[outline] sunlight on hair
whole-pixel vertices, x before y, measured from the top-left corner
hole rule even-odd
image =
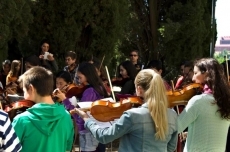
[[[144,99],[146,103],[147,101],[149,111],[150,111],[151,116],[155,124],[156,133],[155,135],[157,139],[164,140],[166,139],[166,135],[168,131],[168,118],[167,112],[168,102],[166,94],[166,89],[163,81],[160,75],[153,70],[149,69],[145,69],[141,71],[140,71],[136,77],[135,82],[135,86],[140,86],[144,89],[145,93],[144,94]]]

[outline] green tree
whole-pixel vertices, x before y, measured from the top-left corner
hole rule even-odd
[[[162,35],[162,42],[163,44],[161,49],[165,54],[167,58],[167,62],[177,64],[182,60],[186,59],[187,60],[191,60],[196,58],[205,57],[209,56],[209,47],[211,36],[211,15],[209,9],[210,7],[207,0],[198,0],[194,1],[187,1],[187,3],[178,2],[177,0],[174,4],[169,7],[165,17],[166,17],[166,22],[162,23],[161,25],[160,31]]]
[[[21,54],[16,52],[16,56],[13,52],[16,50],[11,50],[12,46],[12,43],[20,43],[27,34],[29,29],[28,26],[32,21],[32,16],[30,12],[30,7],[28,3],[30,1],[26,0],[1,0],[0,3],[0,49],[1,53],[0,60],[1,61],[7,58],[11,59],[18,58],[17,54]]]
[[[40,41],[44,38],[48,38],[51,42],[51,48],[55,53],[56,59],[58,59],[61,65],[64,61],[64,54],[66,51],[73,50],[78,54],[78,58],[81,62],[91,55],[101,58],[105,55],[105,62],[108,63],[113,57],[113,53],[117,45],[122,38],[122,33],[124,33],[124,27],[126,24],[128,13],[128,1],[118,0],[115,1],[111,0],[97,0],[93,1],[77,0],[58,0],[60,1],[52,0],[40,0],[33,3],[32,8],[32,13],[34,16],[34,21],[30,28],[31,30],[28,37],[27,41],[24,41],[24,46],[30,46],[23,48],[24,52],[29,52],[26,50],[32,50],[31,54],[38,52]],[[30,45],[25,45],[28,41],[29,38]]]

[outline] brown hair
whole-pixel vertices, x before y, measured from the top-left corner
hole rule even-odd
[[[39,94],[41,96],[46,96],[51,95],[53,91],[53,87],[54,83],[53,76],[52,72],[42,67],[33,67],[27,71],[19,78],[19,82],[21,82],[26,89],[28,89],[30,85],[34,85],[33,86],[36,90],[38,95]]]
[[[77,59],[77,56],[75,52],[73,51],[68,51],[65,55],[65,57],[70,57],[72,60]]]
[[[227,81],[227,79],[224,73],[223,67],[218,63],[218,61],[212,58],[202,58],[204,59],[197,60],[194,65],[195,66],[202,72],[200,73],[205,73],[207,74],[205,82],[208,86],[213,92],[213,95],[216,101],[215,101],[219,108],[217,111],[218,111],[223,119],[225,119],[229,120],[230,118],[230,87]]]
[[[14,77],[18,77],[20,69],[18,70],[17,71],[17,67],[21,65],[20,61],[18,60],[13,60],[11,64],[11,68],[9,74],[9,76]]]

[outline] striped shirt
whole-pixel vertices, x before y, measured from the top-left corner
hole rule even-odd
[[[10,120],[8,116],[8,114],[1,110],[0,111],[0,151],[13,152],[17,152],[21,150],[21,148],[22,148],[18,138],[11,124]]]

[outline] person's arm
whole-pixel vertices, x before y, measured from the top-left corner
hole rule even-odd
[[[54,72],[58,71],[58,66],[56,60],[55,62],[55,58],[54,60],[50,61],[52,68],[52,69]]]
[[[4,120],[4,125],[2,127],[2,137],[4,140],[3,139],[1,144],[2,146],[4,151],[18,152],[20,151],[22,147],[17,136],[13,127],[12,127],[11,123],[7,114],[4,116],[7,116],[5,122]]]
[[[84,118],[85,124],[85,128],[89,130],[93,135],[100,143],[105,144],[113,141],[114,140],[119,138],[128,133],[131,131],[132,126],[133,126],[131,118],[131,114],[128,112],[124,112],[122,116],[120,118],[116,123],[112,124],[112,126],[107,128],[102,128],[89,118]]]
[[[16,134],[21,142],[24,140],[22,139],[23,137],[23,132],[24,130],[23,129],[24,127],[20,120],[21,119],[16,117],[13,119],[12,126],[13,126],[16,133]]]
[[[178,133],[176,130],[172,135],[172,136],[169,142],[168,143],[167,148],[167,152],[174,152],[176,148],[178,140]]]
[[[65,107],[68,111],[74,109],[75,108],[74,104],[73,106],[69,98],[66,98],[65,94],[63,93],[62,92],[60,89],[55,89],[54,93],[55,91],[55,97],[57,97],[61,100]]]
[[[92,87],[88,88],[83,92],[82,97],[80,101],[80,102],[89,101],[94,101],[98,98],[97,97],[96,93]]]
[[[197,100],[200,100],[201,96],[199,95],[197,95],[190,99],[187,105],[180,115],[179,116],[177,120],[178,122],[178,133],[181,133],[186,128],[194,121],[195,121],[199,114],[200,109],[199,111],[201,105],[198,104],[201,102]]]
[[[69,111],[75,108],[75,106],[71,104],[70,100],[67,98],[63,100],[63,103],[66,109]]]

